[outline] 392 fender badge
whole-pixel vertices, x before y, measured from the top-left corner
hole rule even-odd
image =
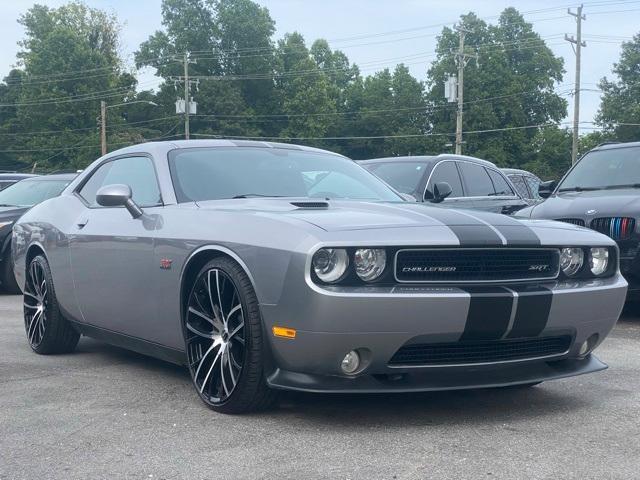
[[[172,265],[172,260],[164,258],[163,257],[160,261],[160,268],[163,269],[167,270],[171,269]]]

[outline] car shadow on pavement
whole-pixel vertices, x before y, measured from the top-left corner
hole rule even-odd
[[[539,417],[550,417],[570,409],[577,410],[587,407],[590,402],[582,393],[569,386],[561,390],[543,384],[532,388],[500,388],[400,394],[365,394],[359,395],[309,394],[294,392],[282,392],[280,399],[280,407],[275,414],[286,415],[294,413],[298,416],[303,415],[308,422],[327,424],[364,427],[385,424],[391,426],[466,424],[495,424],[496,421],[507,422]]]
[[[504,388],[397,394],[311,394],[295,392],[281,392],[277,406],[269,411],[251,414],[255,416],[286,419],[291,416],[309,425],[331,425],[339,429],[341,425],[365,427],[383,424],[391,426],[464,424],[489,424],[496,421],[520,420],[524,418],[547,417],[564,411],[585,408],[589,405],[589,396],[584,394],[582,386],[577,392],[575,386],[567,385],[563,388],[549,388],[550,383],[530,388]],[[200,402],[191,388],[188,372],[186,368],[90,339],[83,338],[78,347],[77,355],[93,355],[92,363],[117,364],[131,371],[132,376],[143,374],[167,376],[168,383],[174,381],[184,387],[185,402]],[[203,410],[209,410],[202,404]]]

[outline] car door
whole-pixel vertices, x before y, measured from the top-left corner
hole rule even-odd
[[[527,206],[528,204],[526,200],[516,193],[512,185],[503,173],[495,169],[489,167],[485,167],[493,184],[495,192],[493,198],[500,209],[500,213],[507,214],[509,215]]]
[[[430,202],[433,198],[433,184],[440,182],[446,182],[452,187],[452,193],[439,204],[450,208],[470,208],[471,203],[465,199],[462,183],[456,162],[452,160],[446,160],[440,162],[435,165],[429,177],[424,194],[424,202]]]
[[[110,159],[101,164],[75,192],[84,207],[72,228],[69,247],[73,279],[79,307],[85,322],[101,328],[137,337],[144,337],[143,325],[145,317],[153,316],[155,309],[153,254],[155,220],[157,216],[152,213],[161,208],[162,202],[152,158],[144,155],[131,155]],[[134,201],[144,209],[144,214],[135,220],[124,207],[101,207],[96,202],[96,193],[101,187],[112,184],[126,184],[131,187]]]
[[[484,166],[474,163],[463,161],[459,161],[458,165],[463,183],[467,208],[502,213],[502,209],[500,201],[496,198],[494,185],[487,170]]]

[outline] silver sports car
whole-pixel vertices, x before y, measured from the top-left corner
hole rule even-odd
[[[395,191],[351,160],[330,152],[293,145],[217,140],[147,143],[116,151],[97,160],[71,183],[62,194],[33,208],[16,223],[13,234],[15,275],[24,293],[24,319],[28,342],[35,352],[44,354],[72,352],[81,334],[187,366],[201,400],[218,412],[237,413],[268,406],[278,389],[324,392],[400,392],[524,385],[606,369],[592,353],[615,325],[624,302],[627,285],[619,271],[616,242],[596,232],[557,222],[520,220],[497,214],[459,211],[406,202]]]

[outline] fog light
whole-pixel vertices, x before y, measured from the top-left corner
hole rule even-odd
[[[581,346],[579,351],[579,355],[582,356],[586,355],[588,353],[589,349],[589,344],[588,340],[585,340]]]
[[[343,372],[347,374],[351,374],[355,373],[358,369],[360,365],[360,357],[357,351],[352,350],[346,354],[344,358],[341,363],[341,368]]]
[[[598,341],[598,333],[591,335],[588,339],[584,341],[580,348],[579,353],[578,351],[579,356],[583,357],[587,355],[593,351]]]

